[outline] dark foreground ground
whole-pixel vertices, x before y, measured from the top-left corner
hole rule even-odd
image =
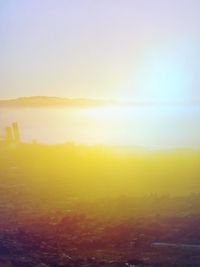
[[[92,217],[84,214],[80,214],[70,211],[65,212],[55,211],[48,214],[41,214],[33,210],[17,211],[7,205],[5,213],[2,208],[0,227],[0,266],[25,267],[48,267],[71,267],[86,266],[90,267],[103,266],[121,267],[125,266],[180,267],[200,267],[200,216],[194,216],[158,217],[115,219],[104,219]]]

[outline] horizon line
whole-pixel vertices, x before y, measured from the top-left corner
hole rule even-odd
[[[0,101],[2,102],[11,101],[31,99],[36,98],[34,99],[41,98],[63,100],[89,100],[98,101],[115,102],[116,104],[139,105],[159,105],[157,106],[164,105],[196,105],[200,105],[200,100],[186,101],[170,101],[164,102],[166,101],[150,100],[152,99],[147,100],[130,98],[119,98],[121,97],[114,98],[108,97],[110,98],[100,97],[85,97],[81,96],[77,97],[73,97],[69,96],[70,97],[65,96],[45,95],[28,95],[30,96],[26,96],[6,97],[0,97]]]

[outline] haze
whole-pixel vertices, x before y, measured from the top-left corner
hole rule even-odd
[[[164,1],[154,0],[123,0],[96,1],[82,0],[68,1],[61,0],[27,1],[23,0],[0,1],[0,32],[1,36],[0,63],[0,98],[11,98],[23,96],[41,95],[69,97],[77,97],[131,99],[144,102],[171,103],[184,103],[194,104],[199,103],[200,96],[199,89],[200,80],[199,65],[200,60],[199,49],[199,37],[200,21],[199,16],[200,2],[196,0],[168,0]]]

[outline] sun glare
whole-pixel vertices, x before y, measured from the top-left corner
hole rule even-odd
[[[136,78],[136,89],[141,97],[147,101],[149,100],[154,102],[158,104],[162,104],[181,103],[188,99],[189,95],[188,90],[190,79],[184,59],[184,55],[175,49],[166,48],[168,49],[160,49],[154,50],[148,53],[139,67],[137,71]]]

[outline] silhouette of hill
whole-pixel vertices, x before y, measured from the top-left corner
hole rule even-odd
[[[82,98],[67,98],[47,96],[33,96],[29,97],[23,97],[12,99],[0,99],[0,107],[91,107],[114,106],[154,106],[161,105],[161,103],[152,101],[144,101],[122,100],[106,100],[102,99]],[[199,102],[198,100],[195,102],[190,103],[186,102],[174,102],[164,103],[171,106],[191,106],[189,105],[195,106],[199,106]]]
[[[24,97],[13,99],[0,100],[0,107],[97,107],[104,106],[117,105],[118,103],[114,101],[108,100],[91,99],[83,98],[61,98],[57,97],[39,96],[35,96],[31,97]]]

